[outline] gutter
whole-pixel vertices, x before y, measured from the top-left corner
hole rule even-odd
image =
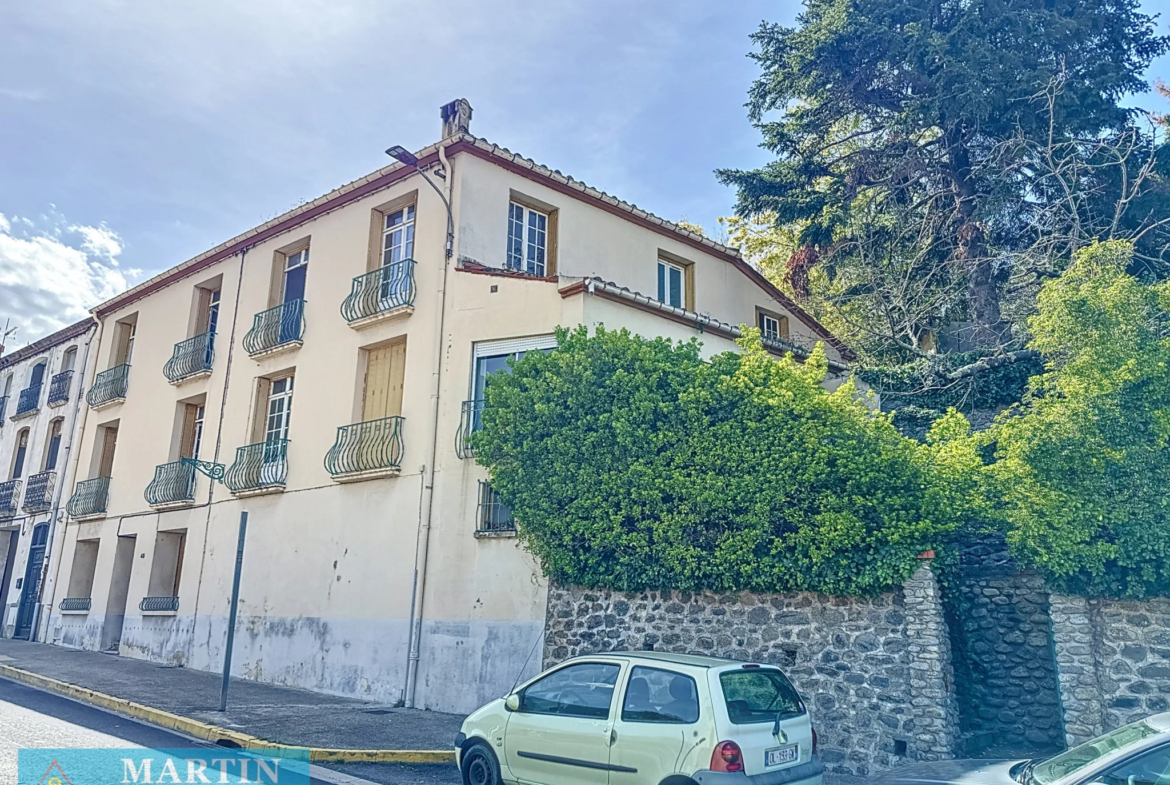
[[[561,289],[562,298],[581,293],[602,297],[610,300],[627,302],[640,309],[648,311],[695,328],[701,333],[711,333],[734,340],[743,336],[740,326],[718,320],[707,314],[700,313],[669,305],[627,288],[596,278],[582,280]],[[788,339],[772,338],[760,338],[764,346],[770,352],[783,355],[790,353],[802,361],[811,354],[808,349]],[[847,372],[850,367],[846,364],[828,359],[829,369],[839,372]]]

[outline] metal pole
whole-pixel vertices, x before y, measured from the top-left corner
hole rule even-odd
[[[219,711],[226,712],[235,629],[237,617],[237,611],[248,513],[243,510],[240,515],[239,532],[235,567],[230,605],[229,617],[222,675],[221,692]]]

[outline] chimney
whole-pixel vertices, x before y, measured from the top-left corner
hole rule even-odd
[[[447,139],[462,133],[470,133],[469,127],[472,116],[472,107],[466,99],[460,98],[441,107],[442,129],[442,139]]]

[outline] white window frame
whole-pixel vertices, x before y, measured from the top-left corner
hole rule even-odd
[[[758,324],[762,338],[778,340],[783,338],[780,327],[782,322],[779,317],[763,311],[758,312]],[[774,330],[769,326],[774,324]]]
[[[266,402],[265,419],[264,442],[271,442],[288,439],[288,435],[294,387],[294,375],[271,380],[268,397]],[[282,405],[279,412],[274,412],[273,406],[278,403]],[[287,382],[282,390],[277,393],[276,388],[283,382]],[[279,425],[274,426],[274,422],[279,418]]]
[[[193,425],[192,456],[195,460],[199,459],[200,450],[204,427],[205,413],[205,404],[197,404],[196,412]]]
[[[513,200],[509,204],[508,229],[508,244],[504,267],[536,277],[545,277],[548,266],[549,231],[551,222],[549,213],[534,209]]]
[[[686,267],[682,265],[660,257],[658,261],[657,276],[657,298],[659,302],[682,309],[686,309]],[[671,302],[670,277],[671,272],[677,272],[679,277],[678,302]]]
[[[411,204],[387,213],[383,216],[382,239],[382,251],[381,266],[386,267],[412,258],[415,232],[416,208],[415,204]],[[397,223],[391,223],[392,219],[401,214],[402,220]],[[393,258],[397,250],[399,257]]]

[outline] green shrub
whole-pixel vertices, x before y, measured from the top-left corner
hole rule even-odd
[[[915,569],[917,555],[939,544],[957,526],[979,458],[966,437],[966,420],[952,412],[933,428],[931,444],[925,447],[897,433],[888,416],[870,410],[849,381],[832,393],[821,387],[828,367],[820,346],[804,364],[767,355],[753,331],[741,343],[742,354],[723,353],[703,363],[697,342],[676,344],[598,328],[592,337],[582,328],[558,333],[559,347],[548,353],[532,352],[487,383],[484,429],[473,436],[478,462],[490,468],[492,484],[515,513],[521,537],[551,578],[566,583],[623,590],[651,588],[776,591],[813,590],[837,594],[873,594],[901,582]]]

